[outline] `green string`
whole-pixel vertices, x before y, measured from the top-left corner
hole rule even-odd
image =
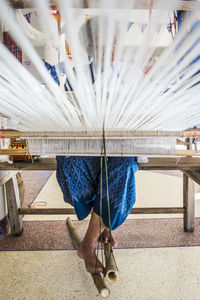
[[[102,225],[102,185],[103,169],[103,158],[101,154],[100,163],[100,168],[101,172],[100,173],[100,237],[101,247],[102,263],[104,266],[104,258],[102,244],[103,244],[102,239],[102,231],[101,233]]]
[[[96,261],[95,270],[96,270],[98,255],[99,251],[99,243],[101,243],[101,252],[102,264],[104,267],[104,259],[103,250],[102,243],[103,245],[102,238],[101,230],[102,228],[102,185],[103,169],[103,148],[102,151],[100,159],[100,230],[99,235],[100,239],[98,239],[97,253],[97,257]]]
[[[110,237],[110,254],[108,259],[108,261],[111,255],[112,255],[117,271],[118,269],[115,258],[113,252],[112,242],[111,225],[111,221],[110,204],[109,194],[108,177],[108,170],[107,163],[106,146],[105,137],[105,133],[103,130],[103,138],[104,154],[105,171],[106,180],[106,184],[107,200],[108,215],[109,221]]]
[[[101,247],[102,261],[102,265],[104,265],[103,247],[102,246],[103,242],[102,241],[102,236],[101,232],[102,226],[102,194],[103,186],[102,182],[103,172],[103,154],[104,156],[104,163],[105,169],[106,185],[107,202],[108,216],[109,221],[110,239],[110,253],[109,258],[112,254],[113,259],[117,269],[118,269],[117,266],[113,253],[112,241],[111,226],[111,222],[110,203],[109,195],[108,178],[108,174],[107,157],[106,153],[105,134],[103,130],[103,147],[100,159],[100,239]],[[98,259],[99,245],[99,239],[98,241],[97,253],[97,257]],[[97,259],[96,261],[96,265],[97,265]],[[95,267],[96,270],[96,266]]]
[[[105,135],[103,130],[103,137],[104,153],[104,161],[105,169],[106,185],[107,201],[108,216],[109,222],[110,236],[111,250],[112,252],[112,243],[111,226],[111,222],[110,205],[109,193],[108,182],[108,176],[107,159],[106,150],[105,139]]]

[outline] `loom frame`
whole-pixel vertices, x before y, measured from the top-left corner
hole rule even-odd
[[[200,185],[200,158],[194,157],[179,157],[181,158],[168,157],[156,158],[149,158],[149,162],[145,164],[139,164],[139,170],[180,170],[183,174],[183,207],[160,207],[138,208],[133,208],[131,213],[142,214],[183,214],[183,226],[185,232],[194,232],[195,206],[195,195],[194,182]],[[46,209],[30,208],[17,208],[16,201],[12,179],[5,183],[7,199],[8,213],[11,226],[11,231],[12,235],[17,236],[23,233],[22,215],[43,215],[74,214],[75,212],[73,208],[50,208]],[[0,163],[0,170],[56,170],[56,158],[44,158],[34,163],[24,162],[12,163],[14,164],[4,163]]]

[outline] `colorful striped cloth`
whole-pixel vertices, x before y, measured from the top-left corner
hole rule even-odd
[[[7,32],[3,32],[3,40],[4,44],[17,59],[22,63],[22,50],[20,48],[11,37],[9,33]]]

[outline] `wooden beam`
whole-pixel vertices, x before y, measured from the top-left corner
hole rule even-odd
[[[156,157],[152,158],[149,158],[149,162],[146,164],[139,164],[139,169],[142,170],[181,170],[183,169],[185,170],[198,169],[196,170],[200,169],[200,158],[198,157],[173,157]]]
[[[183,204],[185,209],[184,218],[184,231],[189,232],[193,232],[194,230],[194,226],[195,208],[195,190],[194,181],[185,174],[183,174]]]
[[[36,131],[38,132],[32,131],[26,131],[4,130],[0,130],[0,134],[2,138],[14,138],[18,137],[23,139],[30,138],[42,138],[69,139],[67,140],[74,139],[103,139],[103,131],[101,130],[93,131],[95,130],[79,131]],[[157,137],[184,137],[193,138],[193,136],[200,137],[200,128],[183,131],[162,131],[156,130],[148,131],[126,130],[105,130],[105,138],[110,139],[126,139],[146,137],[146,138]]]
[[[8,213],[11,229],[11,234],[14,236],[18,236],[22,234],[23,230],[23,226],[21,217],[19,216],[17,207],[15,191],[14,186],[13,179],[11,178],[5,183],[6,195],[7,205],[8,209]]]
[[[74,208],[20,208],[17,212],[21,215],[67,215],[76,214]],[[164,207],[158,208],[154,207],[156,208],[134,208],[132,209],[130,214],[183,214],[185,211],[186,210],[182,207],[169,207],[171,208]]]
[[[200,130],[198,127],[197,129],[193,130],[195,129],[184,131],[160,131],[156,130],[148,131],[126,130],[106,130],[105,133],[105,138],[114,139],[123,138],[127,139],[128,138],[145,137],[149,138],[150,137],[186,137],[191,138],[195,135],[196,137],[200,136]],[[89,130],[85,131],[62,131],[58,132],[50,131],[49,132],[43,131],[39,132],[26,131],[22,132],[18,132],[21,138],[31,137],[46,138],[57,138],[76,139],[80,138],[81,139],[85,138],[86,139],[91,138],[95,139],[97,138],[102,139],[103,135],[103,131],[101,130],[93,131],[95,130]]]
[[[183,1],[185,0],[180,1],[180,0],[176,3],[176,1],[172,2],[173,1],[158,0],[154,0],[153,3],[153,9],[157,9],[186,10],[191,10],[193,11],[200,10],[200,5],[199,1]],[[31,1],[27,0],[9,0],[10,4],[15,8],[33,8],[33,4]],[[133,3],[133,8],[136,9],[149,9],[151,6],[151,0],[135,0]],[[127,7],[126,6],[126,2],[128,6],[130,2],[131,1],[123,1],[122,5],[118,4],[121,2],[117,1],[116,0],[116,5],[111,6],[111,5],[107,6],[111,9],[115,8],[116,6],[122,9]],[[85,5],[85,1],[79,0],[81,1],[74,1],[74,3],[73,7],[76,8],[83,8],[87,9],[87,5]],[[99,8],[99,1],[97,0],[92,0],[88,3],[90,3],[90,8]],[[54,7],[58,6],[56,0],[50,0],[49,3],[50,6]]]
[[[3,138],[18,138],[20,136],[20,132],[15,130],[11,130],[1,129],[0,132],[0,137]]]
[[[198,184],[200,185],[200,171],[198,170],[185,170],[183,169],[184,174],[185,174],[193,180]]]
[[[10,155],[8,156],[16,155],[21,156],[28,155],[30,156],[29,150],[27,148],[25,149],[0,149],[0,155]],[[184,150],[180,151],[181,150],[177,151],[174,154],[175,155],[179,157],[181,156],[186,157],[200,156],[200,154],[195,152],[197,151],[195,150]],[[65,155],[76,156],[99,156],[100,154],[100,152],[99,151],[95,151],[91,153],[87,151],[83,152],[85,153],[80,152],[82,153],[71,151]],[[131,152],[129,153],[123,153],[123,155],[118,151],[111,153],[107,149],[108,153],[107,155],[108,157],[115,156],[115,157],[120,156],[126,157],[127,156],[137,156],[137,154]],[[151,154],[142,153],[140,154],[144,156],[149,155],[153,155]],[[36,155],[40,155],[43,153],[39,153],[37,154],[33,154],[33,156]],[[166,156],[169,156],[174,155],[172,154],[167,154],[166,152]],[[58,155],[60,154],[54,153],[54,155]]]
[[[200,170],[200,158],[198,157],[150,157],[148,163],[140,163],[139,166],[139,170],[184,170],[184,172],[187,170]],[[37,170],[56,170],[56,159],[54,158],[39,158],[39,160],[32,163],[33,162],[18,162],[11,164],[10,164],[6,162],[0,162],[0,170],[32,170],[30,171]]]
[[[0,155],[12,155],[10,156],[15,155],[23,155],[23,156],[28,154],[28,149],[0,149]]]

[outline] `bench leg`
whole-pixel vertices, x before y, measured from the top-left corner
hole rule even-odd
[[[193,180],[187,176],[188,175],[183,174],[183,205],[185,209],[184,218],[184,231],[187,232],[193,232],[194,230],[194,226],[195,208],[195,185]]]
[[[14,236],[19,236],[21,235],[23,231],[23,227],[22,218],[23,217],[19,216],[18,211],[15,192],[13,181],[11,177],[5,184],[6,196],[7,201],[8,215],[10,223],[11,229],[11,234]]]

